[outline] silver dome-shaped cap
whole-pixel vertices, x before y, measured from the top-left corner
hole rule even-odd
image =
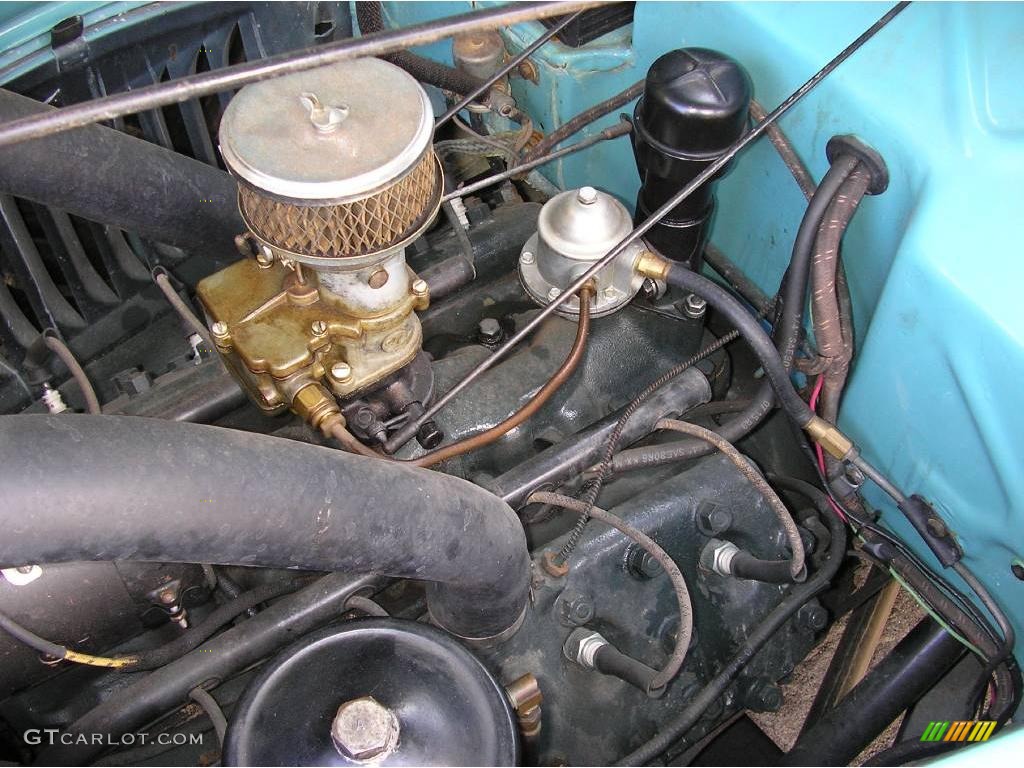
[[[374,57],[342,62],[245,86],[229,103],[220,125],[219,140],[223,159],[230,170],[249,184],[274,196],[297,201],[346,201],[365,197],[396,181],[414,167],[432,142],[433,114],[429,98],[416,80],[399,67]]]
[[[599,259],[630,233],[632,226],[630,215],[625,207],[611,195],[588,186],[560,193],[544,205],[538,219],[538,231],[542,249],[549,249],[564,257],[576,260],[591,261]]]
[[[524,288],[538,303],[545,304],[550,301],[597,261],[611,250],[631,232],[632,222],[628,210],[614,197],[591,186],[559,193],[544,205],[539,216],[537,233],[529,239],[520,255],[519,272]],[[596,318],[615,311],[630,301],[644,280],[632,267],[643,246],[635,243],[628,247],[594,277],[597,289],[589,313]],[[579,301],[575,297],[560,306],[556,312],[562,316],[573,317],[579,314]]]

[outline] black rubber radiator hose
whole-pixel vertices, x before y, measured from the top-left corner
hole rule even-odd
[[[452,476],[273,437],[201,425],[129,417],[22,415],[0,417],[0,531],[0,563],[3,567],[85,560],[131,560],[210,563],[375,574],[426,581],[429,613],[437,624],[462,638],[489,639],[514,627],[525,609],[529,587],[529,556],[522,526],[510,508],[487,491]]]
[[[0,149],[0,193],[15,195],[168,244],[195,250],[227,249],[234,254],[233,236],[246,230],[236,205],[236,183],[225,171],[102,125],[93,125]],[[52,107],[8,91],[0,90],[0,118],[4,121],[57,110]]]
[[[405,70],[418,80],[462,96],[472,92],[484,82],[468,74],[409,51],[404,50],[381,57]],[[362,35],[367,35],[382,31],[385,27],[384,23],[381,3],[367,0],[360,0],[355,3],[359,30]]]

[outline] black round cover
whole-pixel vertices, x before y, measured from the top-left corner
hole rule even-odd
[[[478,659],[453,637],[431,626],[406,620],[377,618],[353,620],[309,635],[282,652],[249,685],[239,701],[226,734],[224,765],[291,765],[324,766],[361,764],[348,760],[336,750],[330,735],[331,725],[340,704],[369,695],[392,710],[401,725],[397,751],[375,765],[514,765],[518,757],[518,733],[514,714],[505,693]]]

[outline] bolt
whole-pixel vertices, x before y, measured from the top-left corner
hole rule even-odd
[[[559,596],[558,603],[559,617],[561,622],[569,626],[577,627],[582,626],[588,622],[594,617],[595,611],[594,603],[589,596],[574,590],[566,590]]]
[[[227,324],[222,321],[217,321],[212,324],[211,329],[213,336],[219,339],[227,338],[229,329]]]
[[[936,517],[929,517],[926,522],[927,527],[930,533],[937,537],[944,537],[948,534],[948,530],[943,521]]]
[[[428,291],[428,285],[423,279],[417,278],[412,283],[411,288],[413,293],[418,296],[426,295]]]
[[[489,345],[495,345],[501,342],[503,335],[502,329],[498,320],[494,318],[484,318],[479,321],[477,335],[479,341],[484,344]]]
[[[537,83],[539,80],[539,75],[536,66],[528,59],[521,62],[518,66],[518,74],[524,79]]]
[[[692,293],[686,296],[683,302],[682,310],[685,315],[693,319],[698,319],[704,315],[706,310],[706,301],[701,297]]]
[[[161,602],[167,605],[173,604],[176,600],[176,593],[172,590],[168,589],[162,591],[158,596]]]
[[[862,471],[853,464],[848,463],[844,465],[844,476],[847,482],[855,489],[863,485],[866,479]]]
[[[549,300],[553,301],[558,298],[561,292],[557,287],[553,287],[549,289],[547,296]]]
[[[351,366],[345,362],[336,362],[331,367],[330,371],[331,377],[340,382],[345,382],[351,380],[353,372]]]
[[[769,680],[760,679],[753,682],[744,694],[743,699],[745,705],[748,709],[765,712],[776,711],[780,708],[783,702],[783,696],[779,687]]]
[[[707,536],[716,536],[730,529],[733,523],[732,514],[726,509],[719,505],[709,501],[699,503],[697,510],[697,518],[698,528]]]
[[[426,450],[431,450],[439,446],[444,438],[444,434],[433,420],[422,423],[417,431],[416,438],[419,444]]]
[[[823,630],[828,622],[828,616],[827,611],[820,605],[813,601],[802,606],[798,611],[796,616],[797,624],[805,630],[813,633]]]
[[[1024,581],[1024,564],[1018,561],[1011,564],[1011,571],[1015,578]]]
[[[274,253],[268,246],[263,245],[255,255],[256,263],[262,268],[267,268],[273,265],[274,261]]]
[[[633,576],[638,579],[644,580],[653,578],[663,571],[661,564],[648,552],[637,544],[633,544],[628,547],[625,555],[627,571]]]
[[[367,282],[371,289],[378,289],[384,286],[390,277],[386,269],[382,268],[378,268],[370,275]]]
[[[613,300],[617,298],[619,291],[613,286],[608,286],[604,288],[602,292],[605,298],[609,300]]]
[[[659,298],[659,287],[656,281],[650,278],[646,278],[642,284],[640,292],[643,298],[648,301],[652,301]]]
[[[577,197],[578,202],[584,205],[590,205],[594,203],[598,200],[598,191],[594,188],[590,186],[584,186],[578,190]]]
[[[350,760],[363,761],[378,759],[393,753],[398,745],[400,729],[398,721],[393,712],[372,697],[368,696],[344,702],[339,708],[331,725],[331,738],[339,753]]]
[[[320,337],[327,335],[328,327],[325,321],[321,320],[316,320],[311,325],[311,331],[315,336]]]
[[[535,258],[534,254],[530,251],[522,251],[520,258],[520,263],[528,265],[535,263]]]

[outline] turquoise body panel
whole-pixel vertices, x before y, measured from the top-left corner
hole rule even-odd
[[[781,121],[816,178],[826,171],[825,143],[833,134],[854,133],[883,153],[891,174],[889,190],[865,201],[846,237],[844,252],[854,301],[858,353],[841,414],[841,426],[857,439],[867,456],[905,490],[923,494],[939,508],[964,546],[967,561],[1011,615],[1020,638],[1024,633],[1024,583],[1011,575],[1010,564],[1024,558],[1024,262],[1021,241],[1024,200],[1024,103],[1019,90],[1024,64],[1024,5],[1009,3],[915,3]],[[538,85],[515,78],[513,93],[545,132],[641,78],[657,55],[680,46],[713,47],[738,59],[752,75],[756,98],[771,109],[885,11],[887,5],[871,3],[638,3],[633,27],[612,33],[577,51],[551,43],[534,56],[541,77]],[[720,186],[712,239],[769,293],[777,288],[804,205],[801,193],[765,139],[743,154]],[[619,139],[550,165],[543,170],[559,186],[595,185],[611,192],[632,208],[639,183],[627,139]],[[51,24],[73,13],[109,16],[140,3],[0,4],[0,65],[36,50]],[[405,25],[469,10],[470,2],[387,3],[384,8],[392,24]],[[867,497],[883,511],[883,520],[935,564],[908,525],[881,494],[870,488]],[[529,22],[503,31],[512,53],[537,37],[541,25]],[[419,51],[450,63],[450,43],[437,43]],[[587,130],[584,136],[617,120],[614,114]],[[1005,740],[1024,745],[1024,736],[1007,734]]]

